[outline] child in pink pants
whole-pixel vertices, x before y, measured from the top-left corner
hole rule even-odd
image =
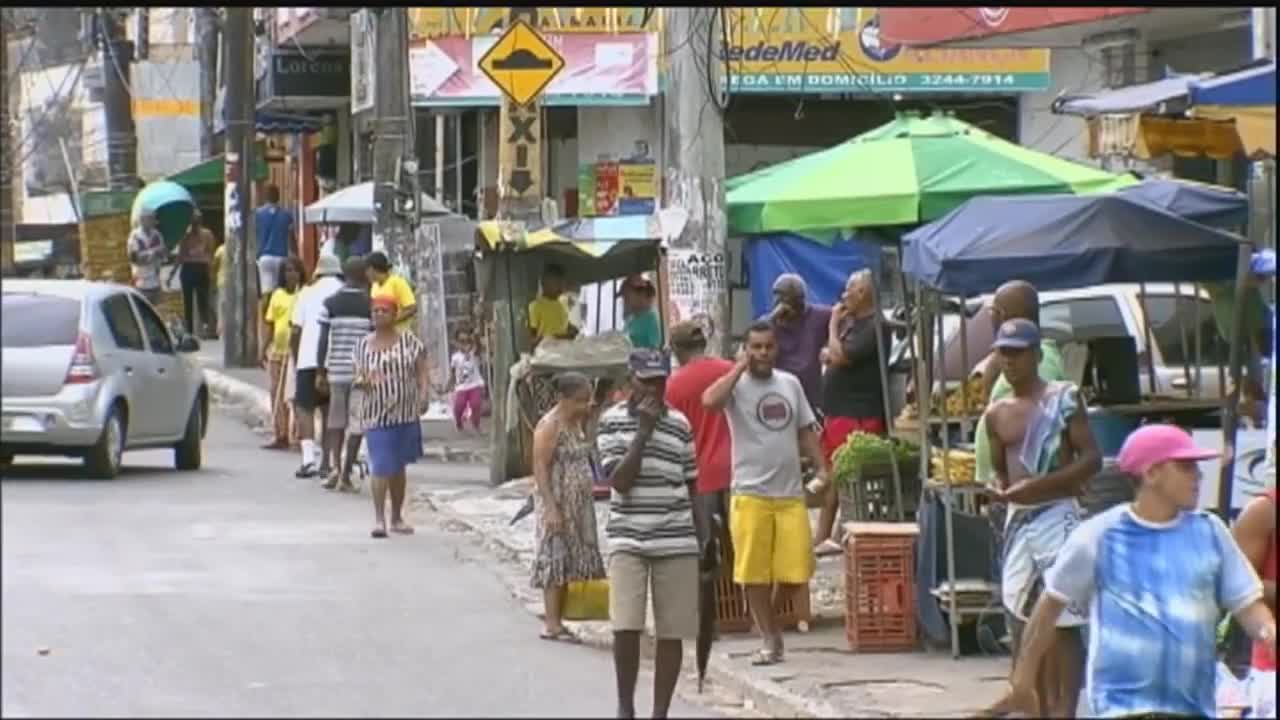
[[[464,428],[464,420],[469,413],[472,428],[479,432],[485,393],[485,384],[473,335],[467,329],[459,329],[455,337],[455,345],[457,349],[451,357],[451,385],[453,389],[453,411],[456,427],[461,432]]]

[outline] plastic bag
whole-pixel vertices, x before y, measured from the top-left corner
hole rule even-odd
[[[609,620],[609,585],[607,579],[573,582],[568,585],[562,614],[564,619],[578,621]]]

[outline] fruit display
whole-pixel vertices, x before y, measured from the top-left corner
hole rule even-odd
[[[941,417],[940,409],[945,404],[947,418],[955,419],[965,417],[978,417],[986,410],[983,382],[981,376],[975,376],[968,381],[965,386],[954,390],[945,396],[940,392],[936,392],[932,399],[935,417]],[[911,426],[918,425],[919,411],[917,404],[912,402],[905,405],[895,420],[895,424]]]
[[[932,479],[954,485],[963,485],[975,483],[975,456],[973,452],[955,449],[948,450],[944,453],[943,449],[935,448],[931,450],[930,466]],[[944,469],[944,455],[946,460]]]

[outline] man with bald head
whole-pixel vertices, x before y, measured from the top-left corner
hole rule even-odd
[[[776,279],[773,286],[774,308],[765,319],[773,326],[777,349],[776,367],[795,375],[800,381],[806,398],[813,409],[821,407],[822,378],[821,353],[827,342],[832,311],[830,307],[809,303],[807,285],[799,275],[785,272]]]
[[[992,301],[992,318],[993,330],[997,330],[1007,320],[1024,319],[1040,327],[1040,309],[1037,289],[1024,280],[1011,280],[998,288]],[[1042,336],[1040,343],[1039,377],[1046,382],[1056,382],[1065,380],[1065,371],[1060,349],[1054,340]],[[1013,388],[1001,372],[1001,366],[994,350],[985,362],[984,387],[988,389],[988,408],[1013,394]],[[995,479],[987,439],[984,414],[976,429],[975,440],[975,469],[976,479],[979,483],[990,485]]]

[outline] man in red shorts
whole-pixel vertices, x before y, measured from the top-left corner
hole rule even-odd
[[[828,366],[823,378],[822,410],[825,417],[821,440],[829,465],[833,454],[854,431],[884,435],[887,426],[884,410],[884,395],[879,368],[879,356],[876,344],[876,325],[873,280],[869,270],[859,270],[850,276],[840,303],[832,309],[826,353]],[[838,511],[838,491],[833,485],[828,487],[814,537],[815,550],[819,555],[840,553],[842,547],[832,538]],[[890,329],[882,323],[881,342],[886,358],[890,347]]]
[[[703,328],[695,322],[680,322],[670,329],[670,343],[679,367],[667,382],[666,399],[668,405],[682,412],[692,424],[697,465],[696,495],[693,509],[700,517],[699,528],[706,528],[712,515],[719,514],[727,528],[728,494],[731,476],[730,435],[723,412],[706,409],[701,399],[705,389],[732,370],[734,365],[731,361],[706,355],[707,341]]]

